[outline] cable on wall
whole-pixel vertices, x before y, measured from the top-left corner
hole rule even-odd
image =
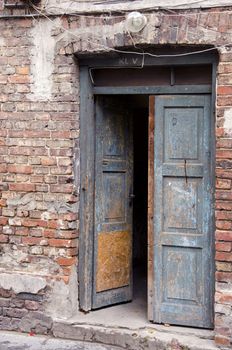
[[[123,54],[130,54],[144,57],[146,56],[158,58],[173,57],[182,57],[191,55],[195,55],[203,53],[217,50],[223,48],[228,48],[232,46],[230,45],[231,44],[215,46],[210,48],[205,48],[207,49],[193,51],[170,55],[172,54],[154,54],[149,52],[143,51],[141,52],[128,50],[130,51],[124,50],[116,49],[100,43],[92,41],[89,39],[85,39],[84,41],[89,44],[95,46],[99,49],[103,49],[109,51],[118,53]],[[35,11],[48,20],[57,28],[61,29],[66,33],[80,40],[81,36],[82,35],[77,35],[64,27],[56,23],[52,20],[35,6],[31,4]]]

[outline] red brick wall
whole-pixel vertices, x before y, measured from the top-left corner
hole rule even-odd
[[[232,210],[232,130],[225,128],[228,124],[232,125],[232,91],[231,87],[232,79],[232,53],[225,53],[220,55],[220,60],[218,68],[217,105],[217,117],[216,134],[217,138],[216,145],[216,181],[215,204],[216,230],[216,284],[215,307],[215,322],[216,340],[218,344],[231,346],[232,334],[232,315],[231,311],[232,299]]]
[[[31,317],[46,317],[45,299],[51,294],[53,280],[62,281],[69,287],[70,277],[77,267],[79,223],[78,219],[79,199],[78,195],[79,187],[78,163],[79,165],[78,67],[73,58],[73,52],[104,51],[105,45],[113,47],[133,46],[133,44],[165,45],[170,44],[200,45],[208,44],[218,46],[231,43],[232,35],[232,8],[224,12],[216,9],[207,11],[178,12],[176,16],[165,11],[147,14],[149,26],[141,33],[132,38],[119,27],[122,18],[104,20],[96,15],[96,18],[63,17],[59,25],[69,29],[75,36],[62,36],[63,29],[55,25],[50,36],[55,40],[54,57],[49,64],[52,64],[52,74],[47,78],[52,83],[49,97],[40,99],[34,91],[35,83],[33,49],[35,42],[31,30],[38,25],[38,19],[0,19],[0,101],[1,105],[0,114],[0,203],[1,207],[0,228],[1,257],[0,264],[1,271],[44,276],[48,287],[37,293],[39,299],[34,300],[34,294],[22,294],[7,290],[1,289],[0,308],[0,329],[28,329],[19,320],[24,319],[31,306],[38,314]],[[215,322],[216,340],[218,344],[230,346],[232,341],[232,194],[231,188],[232,174],[232,92],[232,49],[219,49],[220,55],[217,80],[216,137],[216,189],[215,198],[216,234],[216,271]],[[50,329],[50,318],[40,322],[41,328],[31,327],[39,332],[47,333]],[[19,302],[20,295],[25,299]],[[74,168],[74,155],[76,160]]]
[[[0,21],[1,35],[5,43],[1,50],[0,98],[1,102],[0,121],[1,119],[0,140],[1,202],[1,232],[0,239],[2,250],[6,244],[12,249],[17,248],[28,255],[23,264],[30,264],[37,260],[39,256],[45,256],[58,263],[59,273],[64,276],[69,276],[69,266],[75,263],[75,257],[77,253],[77,239],[78,235],[77,218],[78,211],[74,209],[77,201],[76,190],[74,186],[73,161],[75,142],[78,138],[79,130],[77,112],[77,101],[78,97],[74,90],[73,95],[62,90],[62,84],[68,82],[74,84],[77,78],[76,67],[71,57],[56,56],[54,68],[53,79],[58,82],[57,87],[58,92],[53,93],[52,99],[48,102],[38,101],[30,96],[31,87],[33,79],[30,73],[30,52],[31,40],[28,36],[29,29],[34,25],[31,19]]]
[[[26,291],[17,292],[0,288],[0,329],[28,331],[27,317],[31,314],[31,319],[41,319],[35,325],[31,324],[31,329],[40,333],[49,333],[51,326],[51,322],[46,320],[46,312],[44,304],[48,304],[48,297],[52,298],[55,280],[63,288],[63,284],[69,286],[71,271],[76,275],[73,269],[77,264],[78,242],[79,227],[78,222],[78,186],[74,186],[74,156],[78,151],[79,124],[78,117],[78,92],[76,88],[78,76],[77,66],[74,62],[72,56],[56,53],[53,63],[52,84],[51,98],[40,100],[33,93],[34,78],[32,74],[33,63],[31,50],[34,45],[31,34],[35,21],[23,18],[21,19],[0,19],[1,40],[0,45],[0,203],[0,271],[5,273],[6,279],[8,274],[14,273],[36,276],[43,276],[47,284],[46,288],[35,295]],[[60,298],[67,298],[66,294]]]

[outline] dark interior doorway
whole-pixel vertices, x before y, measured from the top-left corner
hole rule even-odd
[[[149,97],[145,95],[131,95],[129,96],[115,96],[115,98],[126,101],[131,116],[132,113],[133,123],[133,152],[134,156],[133,187],[133,250],[132,254],[133,260],[133,300],[137,300],[145,306],[144,311],[146,314],[147,294],[147,248],[148,244],[147,229],[147,217],[148,195],[148,125],[149,103]]]
[[[148,173],[148,97],[142,95],[140,98],[132,96],[134,109],[133,112],[133,135],[134,157],[134,191],[133,222],[133,274],[134,280],[133,297],[138,298],[147,299],[147,223],[147,195]]]

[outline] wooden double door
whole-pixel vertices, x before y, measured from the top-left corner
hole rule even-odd
[[[210,328],[213,324],[213,226],[213,190],[212,171],[210,95],[173,95],[149,97],[149,122],[148,141],[149,145],[148,166],[148,184],[144,183],[148,188],[148,319],[154,322]],[[94,239],[92,301],[92,309],[132,300],[132,277],[133,197],[133,139],[132,135],[133,117],[125,101],[107,96],[96,97],[95,113],[95,162]]]

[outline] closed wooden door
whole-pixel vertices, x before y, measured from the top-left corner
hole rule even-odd
[[[120,99],[105,97],[98,97],[96,100],[96,107],[95,172],[95,193],[94,236],[94,251],[93,272],[94,270],[92,301],[92,308],[97,308],[121,302],[132,300],[132,211],[133,157],[132,130],[132,121],[126,107]]]
[[[213,237],[212,182],[210,134],[211,127],[210,108],[210,96],[205,95],[197,96],[162,96],[150,98],[150,144],[149,167],[151,176],[149,183],[150,200],[149,215],[149,319],[155,322],[209,328],[213,325],[213,255],[212,243]]]

